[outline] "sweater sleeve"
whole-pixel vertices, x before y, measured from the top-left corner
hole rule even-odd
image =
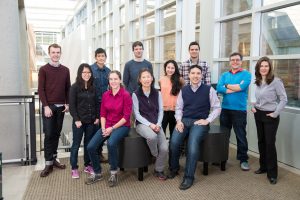
[[[222,94],[226,94],[226,90],[227,90],[225,87],[225,82],[224,84],[225,75],[227,74],[223,73],[221,76],[221,77],[218,82],[217,87],[217,92]]]
[[[127,62],[124,67],[123,76],[123,82],[126,88],[128,88],[130,77],[129,70]]]
[[[161,126],[162,123],[164,111],[163,110],[163,105],[161,92],[159,92],[158,100],[159,106],[159,110],[158,117],[157,126],[158,124],[161,128],[162,124]]]
[[[287,95],[282,81],[279,78],[276,82],[275,88],[277,97],[279,101],[279,102],[274,113],[275,117],[277,117],[284,108],[286,105],[288,101],[287,99]]]
[[[69,94],[71,85],[70,80],[70,72],[68,68],[67,69],[67,78],[65,88],[65,96],[66,94],[65,99],[66,102],[64,103],[69,104]]]
[[[46,73],[43,67],[41,68],[40,68],[38,76],[38,91],[39,97],[41,101],[43,106],[48,106],[48,102],[46,96],[45,88],[46,80]]]
[[[240,84],[241,91],[247,90],[249,85],[250,85],[251,81],[251,75],[248,71],[245,73],[245,77]]]

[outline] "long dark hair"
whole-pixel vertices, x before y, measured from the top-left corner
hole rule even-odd
[[[262,84],[262,77],[260,73],[260,71],[261,63],[265,61],[266,62],[268,63],[269,67],[269,71],[266,77],[266,83],[269,84],[274,80],[274,77],[272,64],[269,58],[267,57],[263,57],[261,58],[260,58],[256,64],[255,69],[255,76],[256,78],[255,83],[258,87],[259,86]]]
[[[151,70],[147,68],[144,68],[140,70],[138,77],[138,83],[139,87],[142,87],[142,83],[140,82],[141,76],[143,72],[147,72],[150,73],[151,77],[152,75],[153,80],[151,84],[151,89],[154,88],[155,79]]]
[[[89,69],[89,70],[91,74],[91,76],[87,83],[87,90],[92,91],[93,89],[93,73],[89,64],[85,63],[82,63],[78,68],[76,80],[76,84],[78,84],[78,86],[79,86],[81,90],[85,90],[85,82],[82,78],[82,73],[84,69],[85,68]]]
[[[170,79],[171,81],[172,86],[171,93],[171,94],[175,96],[179,93],[181,88],[182,88],[182,82],[180,80],[180,75],[177,62],[173,60],[169,60],[164,63],[164,69],[165,75],[167,75],[166,70],[167,65],[170,63],[172,63],[173,64],[175,68],[175,72],[172,75]]]

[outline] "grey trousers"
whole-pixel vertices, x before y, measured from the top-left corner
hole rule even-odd
[[[146,139],[148,145],[151,153],[155,158],[156,156],[155,169],[156,171],[161,172],[165,169],[164,168],[167,158],[168,154],[168,144],[164,133],[162,129],[163,128],[161,128],[159,133],[154,132],[151,128],[147,126],[142,124],[138,124],[136,128],[137,133],[139,134]]]

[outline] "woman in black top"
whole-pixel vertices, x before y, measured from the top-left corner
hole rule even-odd
[[[83,136],[84,134],[84,163],[85,167],[84,172],[91,174],[94,173],[93,169],[90,164],[90,159],[86,150],[88,144],[94,134],[94,125],[99,123],[99,106],[97,102],[95,91],[93,84],[92,71],[89,65],[84,63],[78,67],[76,82],[71,86],[69,98],[69,105],[70,113],[73,118],[72,128],[73,132],[73,144],[72,142],[70,161],[72,168],[72,178],[79,178],[78,164],[78,152],[81,142]]]

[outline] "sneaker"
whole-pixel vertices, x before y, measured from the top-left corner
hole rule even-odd
[[[159,180],[166,180],[167,178],[167,177],[162,170],[162,172],[159,172],[155,170],[154,173],[155,176],[158,177]]]
[[[85,184],[89,185],[99,181],[103,179],[103,175],[101,174],[93,174],[89,176],[85,182]]]
[[[92,166],[89,165],[85,167],[84,172],[92,175],[93,174],[95,174]]]
[[[243,171],[249,171],[250,169],[250,167],[247,161],[243,161],[245,162],[241,162],[240,166]]]
[[[73,169],[71,173],[72,175],[73,180],[74,179],[78,179],[79,177],[79,173],[78,169],[74,169],[74,171]]]
[[[108,183],[109,187],[113,187],[117,185],[118,179],[118,178],[117,174],[111,174],[109,180],[108,178]]]

